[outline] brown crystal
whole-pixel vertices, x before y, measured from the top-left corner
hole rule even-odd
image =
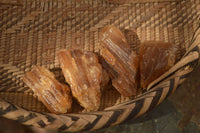
[[[86,52],[84,53],[79,50],[72,50],[74,51],[66,50],[61,50],[58,54],[59,63],[60,63],[66,81],[70,84],[72,93],[73,95],[86,110],[87,111],[95,111],[99,109],[101,96],[100,87],[102,72],[102,67],[100,63],[99,64],[98,56],[95,54],[91,52]]]
[[[177,48],[173,45],[169,43],[158,41],[147,41],[142,44],[140,48],[140,54],[139,58],[140,62],[140,83],[142,88],[146,88],[148,85],[150,83],[160,76],[168,70],[175,64],[176,59],[176,55]]]
[[[101,88],[101,92],[103,92],[103,91],[111,88],[112,86],[110,82],[110,77],[107,71],[107,70],[102,67],[102,71],[101,82],[100,86]],[[105,62],[104,58],[100,55],[98,54],[100,53],[96,53],[98,56],[99,62],[102,66],[104,62],[105,64]]]
[[[107,26],[101,31],[100,36],[100,43],[102,47],[101,54],[107,63],[103,63],[104,66],[108,71],[111,77],[112,81],[112,85],[124,96],[131,96],[136,95],[137,85],[137,78],[136,80],[137,75],[138,63],[138,58],[137,54],[133,51],[131,51],[130,47],[127,42],[126,39],[120,30],[114,26],[110,25],[111,26]]]
[[[49,71],[45,68],[38,66],[34,66],[30,72],[28,72],[24,75],[23,80],[33,91],[36,96],[38,96],[38,99],[42,101],[45,106],[52,112],[57,114],[69,112],[71,110],[72,98],[70,92],[70,90],[68,86],[60,83],[55,79],[54,74]]]

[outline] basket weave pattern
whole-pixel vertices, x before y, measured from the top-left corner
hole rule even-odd
[[[15,120],[23,124],[50,129],[57,129],[65,131],[93,130],[118,124],[126,120],[134,118],[141,115],[159,104],[170,94],[175,91],[178,86],[184,81],[199,61],[200,35],[200,30],[199,26],[200,20],[200,1],[196,0],[167,0],[142,2],[134,1],[136,2],[115,3],[115,1],[87,0],[45,0],[41,1],[23,0],[21,4],[0,4],[0,41],[0,115],[7,118]],[[176,44],[179,48],[179,52],[177,56],[179,58],[179,62],[167,72],[150,84],[147,92],[140,94],[135,98],[125,98],[121,96],[114,90],[108,90],[107,94],[102,99],[102,103],[100,111],[87,113],[76,113],[61,115],[51,114],[37,98],[33,96],[32,91],[23,83],[22,78],[25,72],[30,71],[32,65],[38,65],[43,66],[53,71],[59,80],[64,82],[59,66],[56,54],[60,49],[65,48],[72,49],[76,44],[80,44],[82,50],[87,51],[99,52],[101,48],[98,41],[100,29],[109,24],[113,24],[122,29],[132,29],[137,33],[138,39],[134,40],[138,43],[132,43],[131,48],[136,51],[138,50],[140,43],[146,40],[160,40]],[[81,108],[77,108],[72,112],[77,112]]]

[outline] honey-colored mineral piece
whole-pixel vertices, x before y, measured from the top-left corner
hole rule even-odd
[[[54,74],[50,72],[50,71],[43,67],[38,66],[34,66],[31,71],[26,73],[23,78],[23,80],[33,91],[36,96],[38,96],[39,100],[41,100],[46,107],[52,112],[57,114],[66,113],[70,111],[71,110],[72,98],[70,92],[70,88],[66,85],[60,83],[55,79]]]
[[[170,43],[163,42],[159,41],[147,41],[142,44],[141,43],[139,59],[140,61],[140,83],[142,88],[146,88],[148,85],[150,83],[163,74],[168,70],[174,65],[176,60],[176,56],[177,48],[173,45]]]
[[[131,96],[136,95],[137,91],[137,81],[138,61],[138,57],[134,51],[131,51],[130,47],[127,42],[126,39],[120,30],[114,26],[110,25],[103,28],[100,34],[100,43],[102,47],[101,54],[105,60],[107,62],[102,64],[107,70],[112,80],[112,84],[118,91],[121,95],[126,96]]]
[[[95,111],[99,109],[100,103],[101,94],[100,87],[102,71],[102,67],[100,63],[99,64],[98,56],[94,53],[90,52],[86,52],[84,53],[79,50],[72,50],[74,51],[66,50],[60,50],[58,54],[58,59],[64,74],[65,79],[69,84],[71,86],[71,90],[73,95],[86,110],[87,111]]]

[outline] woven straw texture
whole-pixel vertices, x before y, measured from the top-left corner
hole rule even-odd
[[[122,122],[139,116],[158,105],[182,83],[199,62],[200,34],[200,1],[196,0],[147,0],[141,1],[135,0],[126,1],[122,3],[116,0],[43,0],[39,1],[27,0],[7,0],[0,2],[0,115],[7,118],[15,120],[23,124],[50,129],[55,129],[67,131],[93,130],[118,124]],[[122,97],[117,91],[112,88],[105,91],[102,97],[100,112],[79,113],[82,109],[75,101],[73,105],[73,113],[61,115],[57,115],[49,113],[45,106],[34,96],[32,91],[23,83],[22,78],[24,73],[31,70],[32,65],[44,66],[54,73],[59,81],[65,82],[56,55],[59,50],[64,48],[71,49],[79,44],[80,48],[85,51],[100,52],[100,47],[98,38],[100,30],[108,24],[112,24],[118,27],[122,30],[127,29],[131,29],[131,33],[125,31],[127,39],[133,50],[138,51],[141,42],[148,40],[161,40],[166,42],[170,42],[178,46],[179,50],[177,57],[179,60],[171,69],[150,84],[146,90],[138,90],[138,97]]]

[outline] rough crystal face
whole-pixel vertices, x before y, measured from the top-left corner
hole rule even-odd
[[[101,82],[100,86],[102,91],[108,89],[109,87],[108,82],[109,84],[110,79],[109,75],[106,70],[102,68],[102,71]]]
[[[60,50],[58,54],[58,59],[62,69],[66,81],[70,84],[72,93],[73,95],[86,110],[87,111],[95,111],[99,109],[101,96],[100,87],[102,72],[102,67],[100,63],[99,64],[98,56],[95,54],[91,52],[86,52],[84,53],[79,50],[72,50],[74,51],[66,50]]]
[[[112,80],[112,85],[124,96],[131,96],[136,95],[137,85],[137,80],[138,62],[138,58],[137,54],[133,51],[131,51],[130,47],[127,42],[126,39],[120,30],[114,26],[110,25],[111,26],[107,26],[103,29],[102,30],[100,34],[100,43],[102,47],[101,54],[105,60],[106,61],[103,65],[108,71]]]
[[[38,96],[39,100],[41,100],[46,107],[52,112],[57,114],[66,113],[70,111],[71,110],[72,98],[70,92],[70,90],[68,86],[60,83],[55,79],[54,74],[49,71],[45,68],[38,66],[34,66],[31,71],[26,73],[23,78],[24,82],[31,88],[36,96]]]
[[[140,53],[139,57],[140,63],[140,84],[142,88],[146,88],[148,85],[150,83],[160,76],[168,70],[174,65],[176,60],[176,56],[177,48],[173,45],[169,43],[158,41],[147,41],[142,44],[140,48]]]

